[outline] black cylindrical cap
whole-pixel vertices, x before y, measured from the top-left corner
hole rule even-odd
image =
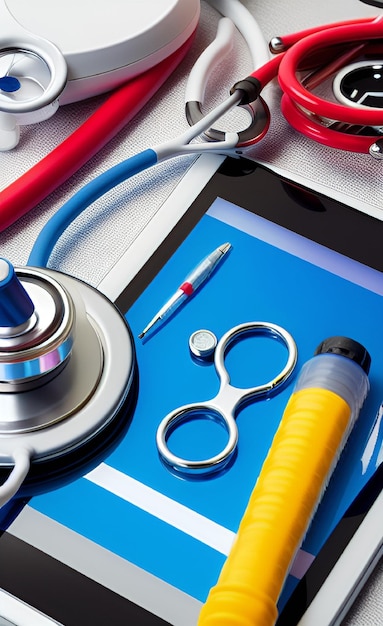
[[[315,352],[315,355],[330,353],[341,355],[352,360],[362,367],[366,374],[368,374],[370,369],[371,359],[370,354],[364,346],[358,342],[350,338],[342,336],[334,336],[323,341],[317,348]]]
[[[243,91],[243,95],[241,100],[239,104],[244,105],[249,104],[256,101],[260,94],[262,89],[262,86],[260,82],[257,78],[252,76],[249,76],[242,80],[241,80],[234,84],[229,93],[232,94],[236,91],[239,90]]]

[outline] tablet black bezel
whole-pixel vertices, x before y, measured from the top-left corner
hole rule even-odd
[[[247,160],[227,158],[150,258],[116,299],[116,304],[124,314],[175,251],[195,225],[218,197],[240,206],[305,237],[379,271],[383,272],[383,256],[380,252],[383,232],[383,222],[324,195],[297,184],[263,166]],[[0,553],[3,562],[10,563],[13,559],[12,570],[4,569],[0,581],[0,587],[68,626],[78,626],[81,622],[75,603],[64,605],[58,598],[64,579],[66,589],[73,584],[87,609],[87,617],[93,624],[102,623],[104,592],[99,594],[99,585],[95,582],[17,538],[4,531],[0,544]],[[352,525],[348,511],[296,590],[286,608],[286,612],[282,612],[278,624],[295,623],[304,612],[336,560],[365,517],[372,500],[361,495],[357,505],[364,507],[362,514],[352,515]],[[124,620],[134,617],[136,625],[153,626],[166,623],[107,589],[108,600],[119,614],[123,616],[121,606],[125,603]],[[28,592],[30,579],[35,567],[44,575],[32,594]],[[44,576],[48,578],[53,586],[57,586],[57,593],[52,595],[52,590],[43,583]],[[334,535],[338,549],[337,554],[333,549]],[[22,563],[31,563],[31,568],[20,567]],[[294,605],[294,612],[290,614],[290,607]]]
[[[227,158],[212,177],[183,216],[160,245],[156,251],[128,285],[116,299],[116,305],[125,313],[146,287],[213,203],[217,197],[227,200],[279,225],[383,273],[383,256],[381,252],[383,232],[383,222],[334,199],[296,183],[266,167],[251,160]]]

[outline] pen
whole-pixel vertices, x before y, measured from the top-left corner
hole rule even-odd
[[[302,541],[338,458],[369,390],[368,375],[371,357],[362,345],[345,337],[333,337],[322,342],[311,359],[304,364],[297,381],[294,391],[289,400],[240,524],[236,539],[219,576],[218,582],[210,591],[199,617],[198,626],[273,626],[277,618],[277,602],[294,556]]]
[[[231,244],[227,242],[219,246],[197,265],[197,266],[187,277],[177,290],[156,314],[140,334],[138,338],[143,338],[145,335],[154,325],[168,317],[189,297],[207,280],[226,254],[232,248]]]

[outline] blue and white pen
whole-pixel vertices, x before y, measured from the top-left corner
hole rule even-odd
[[[212,252],[202,261],[198,265],[187,277],[177,290],[156,314],[140,334],[138,338],[143,338],[146,334],[153,326],[171,315],[184,302],[207,280],[226,254],[232,247],[230,243],[224,243],[217,248]]]

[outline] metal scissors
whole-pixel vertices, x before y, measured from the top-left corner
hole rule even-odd
[[[158,428],[156,438],[157,447],[162,460],[174,470],[185,473],[196,471],[203,473],[211,473],[222,469],[231,459],[236,449],[238,441],[238,430],[235,419],[237,413],[240,407],[245,401],[254,400],[270,394],[282,385],[291,376],[297,361],[297,349],[295,341],[288,331],[278,325],[268,322],[256,321],[241,324],[232,328],[223,335],[215,348],[214,359],[215,368],[220,381],[219,391],[213,399],[196,403],[186,404],[170,412],[161,422]],[[248,333],[262,335],[267,335],[285,345],[287,352],[286,364],[278,374],[268,382],[252,387],[243,389],[231,385],[229,374],[225,366],[225,353],[230,344],[240,336]],[[168,439],[173,430],[187,421],[195,419],[202,415],[211,417],[225,428],[228,436],[227,443],[221,452],[209,458],[200,460],[191,460],[180,457],[172,453],[168,446]]]

